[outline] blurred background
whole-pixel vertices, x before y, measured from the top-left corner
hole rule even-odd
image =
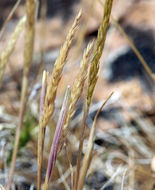
[[[108,96],[111,92],[115,92],[111,99],[100,114],[97,123],[94,157],[88,173],[85,189],[107,190],[120,189],[123,175],[124,177],[124,189],[155,190],[155,83],[155,39],[155,24],[154,20],[155,12],[155,0],[114,0],[112,12],[112,17],[108,31],[103,54],[100,60],[101,64],[100,72],[92,103],[88,120],[88,132],[97,111],[100,107],[102,103]],[[37,167],[36,166],[37,143],[39,99],[40,95],[40,84],[42,76],[42,71],[45,69],[51,72],[55,61],[71,25],[78,11],[82,8],[82,19],[71,49],[68,58],[58,90],[56,102],[56,110],[50,125],[55,125],[66,87],[68,84],[72,86],[73,82],[78,70],[83,51],[86,46],[91,40],[96,39],[98,28],[102,20],[104,0],[40,0],[35,29],[35,43],[33,61],[31,65],[29,91],[28,107],[25,116],[19,153],[16,165],[16,171],[14,180],[15,188],[17,184],[23,189],[35,188],[36,184]],[[22,32],[17,42],[15,50],[11,56],[7,65],[4,77],[0,87],[0,183],[3,185],[7,179],[12,151],[16,125],[17,125],[20,99],[23,64],[24,32]],[[77,154],[78,142],[79,136],[78,131],[83,105],[84,92],[78,104],[76,113],[71,124],[70,133],[71,135],[68,141],[69,153],[71,161],[74,167]],[[15,11],[4,32],[0,36],[0,52],[7,46],[7,42],[20,18],[25,14],[25,1],[21,1]],[[65,174],[66,181],[70,174],[66,174],[69,167],[65,160],[60,156],[53,178],[53,189],[65,189],[63,181],[60,177],[60,171]],[[0,0],[0,28],[2,29],[6,19],[16,2],[15,0]],[[141,62],[133,50],[133,47],[129,41],[133,43],[141,55],[152,72],[151,77],[145,66]],[[49,148],[51,143],[50,135],[48,135],[46,141],[46,150],[45,157],[48,157]]]

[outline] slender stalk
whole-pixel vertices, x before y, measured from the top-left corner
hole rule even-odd
[[[147,63],[144,58],[138,50],[130,38],[126,33],[124,30],[114,18],[115,17],[111,17],[114,24],[117,28],[122,34],[126,39],[129,45],[133,51],[136,55],[140,62],[143,66],[147,73],[154,82],[155,82],[155,77],[154,79],[153,74]]]
[[[28,77],[30,66],[30,64],[32,60],[33,51],[34,39],[34,30],[36,6],[35,0],[27,0],[26,3],[26,12],[27,16],[26,21],[26,31],[25,36],[24,55],[24,68],[22,84],[21,101],[20,109],[18,126],[17,127],[15,141],[13,155],[11,165],[10,173],[8,182],[7,187],[8,190],[10,190],[14,172],[15,168],[15,164],[17,155],[20,137],[22,125],[23,123],[24,114],[26,106],[26,101],[28,85]]]
[[[155,78],[153,73],[149,66],[148,65],[144,58],[134,44],[130,38],[126,33],[124,30],[114,17],[111,15],[112,22],[113,22],[116,27],[126,39],[129,45],[133,51],[136,55],[140,62],[143,66],[146,71],[153,81],[155,82]],[[104,7],[104,3],[100,0],[98,0],[100,4]]]
[[[96,128],[96,123],[98,116],[101,111],[103,107],[111,97],[114,94],[112,93],[111,93],[104,103],[103,103],[101,107],[98,111],[94,119],[93,125],[91,129],[89,137],[88,142],[86,149],[85,155],[84,156],[83,163],[81,168],[79,180],[78,187],[77,189],[80,190],[84,189],[83,188],[84,183],[87,172],[91,161],[93,148],[94,146],[94,139]]]
[[[99,62],[103,50],[106,37],[107,30],[109,25],[109,21],[112,7],[112,0],[106,0],[104,11],[104,13],[102,21],[98,31],[97,41],[96,45],[94,49],[93,56],[93,60],[92,58],[89,74],[88,83],[87,98],[87,102],[85,105],[85,107],[83,117],[83,124],[82,122],[83,127],[81,133],[81,139],[80,141],[78,154],[76,171],[74,183],[74,190],[77,190],[78,188],[78,182],[80,183],[79,179],[80,171],[81,160],[82,154],[82,150],[83,146],[84,136],[86,125],[86,121],[88,116],[89,110],[90,105],[94,89],[96,85],[98,77],[99,65],[100,65]]]
[[[40,98],[40,119],[41,117],[43,112],[45,100],[47,85],[47,80],[48,74],[45,70],[43,73],[42,82],[42,86]],[[41,174],[42,164],[43,156],[43,152],[41,155],[40,153],[43,149],[44,144],[45,143],[41,144],[39,143],[42,142],[42,141],[44,142],[43,140],[44,139],[41,139],[42,140],[38,139],[38,158],[37,160],[38,164],[37,162],[38,166],[38,171],[39,171],[41,172],[39,172],[38,173],[38,177],[37,184],[38,189],[41,189]],[[44,138],[45,132],[45,128],[43,128],[39,126],[39,132],[38,136],[41,138],[42,138]]]
[[[14,13],[19,5],[21,1],[22,0],[17,0],[14,6],[10,12],[7,18],[4,23],[2,28],[0,32],[0,41],[2,38],[6,28]]]
[[[81,137],[78,151],[78,155],[77,159],[76,170],[74,182],[74,190],[77,190],[77,188],[79,180],[80,171],[81,163],[82,153],[84,138],[85,131],[87,118],[88,116],[88,108],[86,103],[84,106],[84,110],[82,122],[82,127],[83,125],[81,132]]]
[[[44,190],[47,190],[48,189],[48,185],[50,178],[51,177],[53,168],[57,157],[58,148],[59,142],[60,144],[61,135],[63,128],[63,127],[65,120],[68,107],[68,104],[70,96],[70,86],[68,86],[66,91],[63,103],[59,117],[59,118],[53,140],[50,153],[48,161],[48,165],[47,167],[45,181],[44,186]]]

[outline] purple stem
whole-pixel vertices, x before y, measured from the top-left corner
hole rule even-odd
[[[49,182],[49,178],[50,179],[53,167],[56,160],[58,150],[58,146],[60,141],[62,131],[65,120],[67,110],[68,106],[68,102],[70,93],[70,87],[67,87],[66,93],[65,96],[62,107],[59,117],[59,118],[56,129],[54,136],[53,142],[52,144],[50,153],[48,163],[47,172],[47,176]]]

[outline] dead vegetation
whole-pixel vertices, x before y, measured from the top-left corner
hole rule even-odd
[[[155,131],[154,126],[155,122],[154,91],[155,80],[154,75],[154,68],[151,68],[148,63],[119,23],[112,15],[112,6],[115,10],[115,1],[111,0],[107,0],[103,3],[97,0],[90,5],[83,1],[82,5],[85,7],[89,5],[90,11],[89,15],[84,17],[84,11],[80,10],[70,28],[66,34],[66,38],[60,49],[60,52],[55,54],[56,60],[47,69],[45,60],[50,42],[47,49],[40,47],[37,54],[35,46],[36,35],[40,34],[40,42],[44,43],[44,37],[47,41],[45,27],[48,21],[46,21],[45,14],[47,7],[45,1],[42,6],[41,21],[37,21],[38,3],[36,0],[26,0],[25,7],[25,15],[21,18],[16,27],[4,49],[0,53],[0,93],[0,174],[0,189],[7,189],[8,190],[16,188],[23,189],[66,189],[70,190],[93,189],[108,189],[153,190],[155,187],[154,152],[155,140]],[[105,58],[105,64],[108,64],[106,60],[108,41],[110,37],[111,27],[112,23],[116,27],[135,54],[141,65],[151,89],[147,94],[140,84],[138,77],[133,80],[110,83],[103,77],[101,71],[107,68],[102,68],[102,63]],[[25,32],[23,54],[22,79],[18,80],[18,76],[14,76],[15,68],[11,69],[10,61],[15,50],[16,43],[22,30]],[[90,33],[89,24],[92,20],[95,9],[99,4],[103,14],[98,30],[96,40],[89,36]],[[9,18],[4,24],[1,34],[5,37],[6,28],[13,14],[19,3],[18,1]],[[20,84],[20,91],[18,91],[17,84]],[[38,22],[40,25],[40,31],[38,33]],[[101,57],[105,47],[105,55]],[[81,27],[84,22],[85,27]],[[10,80],[6,79],[9,75]],[[35,72],[31,71],[32,67]]]

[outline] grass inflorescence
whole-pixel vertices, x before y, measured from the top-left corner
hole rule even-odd
[[[103,17],[99,26],[96,41],[89,42],[81,55],[81,61],[78,68],[77,75],[73,80],[73,85],[68,84],[65,88],[66,90],[64,94],[63,102],[58,109],[56,103],[55,103],[58,97],[58,90],[63,74],[64,67],[67,63],[68,54],[72,51],[74,45],[73,41],[76,36],[76,32],[79,27],[80,31],[80,23],[82,15],[82,11],[80,10],[71,26],[66,38],[55,61],[52,72],[44,71],[42,73],[42,78],[40,94],[40,103],[37,102],[39,112],[38,117],[38,127],[36,127],[37,141],[37,159],[37,178],[34,183],[37,187],[38,190],[44,189],[45,190],[51,189],[52,185],[63,183],[66,189],[77,190],[85,189],[85,183],[94,154],[94,143],[97,125],[97,119],[103,107],[109,100],[113,94],[112,92],[107,98],[102,105],[98,107],[90,129],[87,127],[93,94],[98,80],[100,65],[101,67],[100,59],[103,52],[108,29],[110,21],[110,18],[125,37],[133,50],[143,65],[147,72],[152,78],[153,74],[142,57],[138,52],[136,48],[121,28],[115,19],[111,16],[113,0],[105,0],[103,12]],[[14,50],[16,43],[21,31],[25,29],[25,36],[23,58],[24,58],[23,73],[23,77],[21,87],[21,96],[19,112],[18,124],[16,128],[16,133],[12,159],[8,179],[6,185],[6,190],[14,189],[12,187],[14,177],[16,160],[22,137],[22,127],[24,122],[25,112],[27,109],[29,78],[30,67],[33,59],[34,51],[35,33],[37,32],[35,28],[37,12],[37,0],[26,0],[25,6],[26,10],[26,15],[20,19],[6,47],[0,54],[0,84],[5,74],[5,69],[9,59]],[[80,137],[74,140],[69,135],[72,130],[77,130],[71,128],[71,124],[76,114],[78,102],[83,98],[83,108],[81,111],[81,116],[77,132]],[[95,2],[92,1],[91,9],[87,22],[76,43],[78,52],[84,39],[89,20],[94,10]],[[133,161],[134,159],[134,153],[128,143],[125,143],[129,151],[129,160],[127,160],[129,166],[131,170],[135,170]],[[4,34],[6,26],[13,13],[20,2],[19,0],[10,14],[3,27],[0,36]],[[77,155],[75,159],[76,164],[72,166],[72,158],[73,156],[70,149],[72,149],[72,145],[77,147]],[[121,182],[121,189],[123,189],[125,185],[125,176],[128,172],[128,168],[125,168]],[[133,172],[129,177],[129,186],[134,188],[134,183],[135,173]],[[116,177],[120,170],[121,165],[112,176],[110,181],[104,184],[101,188],[102,189]],[[27,127],[25,134],[23,144],[25,145],[30,137],[30,134]],[[46,142],[47,138],[46,134],[49,135],[51,145],[49,142],[50,151],[46,153]],[[143,124],[137,120],[138,125],[141,126],[142,133],[148,133]],[[45,19],[45,13],[46,5],[44,0],[44,9],[42,13],[42,20]],[[65,162],[67,159],[67,165],[62,169],[59,162]],[[55,171],[60,175],[58,180],[55,180]],[[67,174],[63,175],[63,169],[69,168]],[[84,141],[88,138],[86,146],[84,151]],[[52,134],[48,133],[48,129],[52,130]],[[150,135],[152,141],[154,141],[153,135]],[[4,187],[0,185],[0,189],[4,190]],[[136,114],[131,117],[138,117]],[[119,140],[124,142],[121,137]],[[42,54],[44,50],[41,48]],[[144,149],[140,149],[141,153]],[[60,184],[60,190],[62,187]]]

